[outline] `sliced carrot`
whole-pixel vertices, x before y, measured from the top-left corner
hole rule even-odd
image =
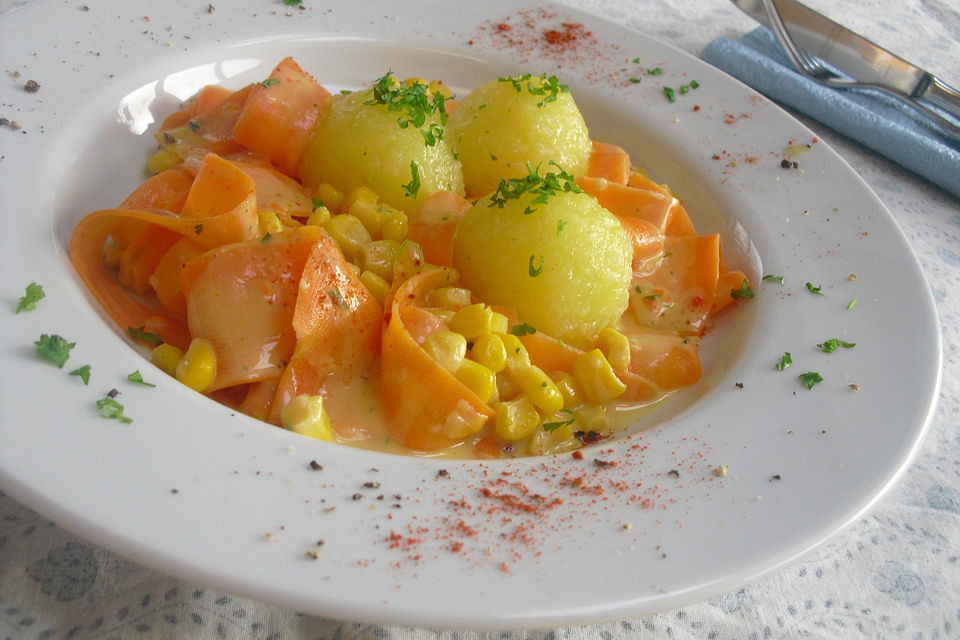
[[[272,378],[272,379],[257,381],[248,385],[246,394],[238,409],[243,413],[256,419],[266,421],[269,415],[270,408],[279,383],[279,378]]]
[[[672,198],[672,193],[663,185],[657,183],[644,174],[638,171],[632,171],[627,181],[627,185],[631,187],[643,190],[652,190],[660,192],[665,195],[670,195]]]
[[[301,185],[293,179],[266,166],[236,162],[236,166],[251,178],[255,185],[257,205],[258,209],[268,208],[275,210],[278,214],[295,217],[307,217],[313,212],[313,202]]]
[[[195,175],[179,167],[160,172],[142,184],[123,201],[118,208],[143,210],[150,209],[161,209],[179,214],[193,181]],[[137,220],[129,220],[116,225],[113,236],[113,243],[121,249],[126,248],[147,224]]]
[[[645,189],[638,189],[597,178],[583,177],[578,177],[575,182],[585,191],[595,196],[602,206],[618,216],[639,218],[648,221],[661,230],[666,229],[674,199],[669,195],[657,190]]]
[[[492,409],[426,353],[408,331],[403,321],[405,308],[424,304],[427,292],[455,281],[455,272],[446,268],[433,268],[415,275],[401,285],[392,298],[386,327],[384,331],[381,364],[381,379],[384,408],[389,427],[397,442],[414,451],[434,451],[455,445],[460,441],[444,434],[444,424],[462,419],[482,421],[495,415]]]
[[[244,148],[233,138],[233,130],[243,106],[255,85],[250,85],[232,93],[223,100],[202,114],[196,114],[185,124],[162,131],[156,137],[160,144],[175,151],[180,157],[185,158],[191,150],[200,147],[218,154],[227,154],[240,151]]]
[[[233,91],[220,85],[206,85],[178,111],[167,117],[161,125],[160,132],[167,131],[188,124],[191,119],[197,115],[203,115],[224,101],[233,94]]]
[[[593,148],[588,161],[587,177],[600,178],[622,185],[626,185],[631,171],[631,165],[629,155],[619,146],[609,143],[592,141]]]
[[[177,233],[156,225],[148,224],[129,245],[123,253],[120,260],[118,275],[118,280],[120,284],[131,289],[138,294],[148,293],[150,287],[148,281],[162,258],[173,245],[182,237]]]
[[[697,235],[695,228],[684,207],[680,204],[678,200],[674,199],[668,214],[666,225],[664,229],[664,235],[671,237],[688,237]]]
[[[650,381],[664,392],[692,385],[702,377],[702,370],[697,348],[696,340],[670,334],[654,332],[634,332],[628,334],[631,347],[630,371]]]
[[[281,171],[291,176],[297,176],[296,167],[317,118],[330,97],[330,93],[301,68],[292,58],[288,57],[280,62],[265,82],[255,85],[238,118],[233,129],[233,137],[246,147],[269,157]]]
[[[556,339],[541,332],[524,335],[519,338],[521,342],[527,350],[531,363],[536,365],[549,375],[560,371],[569,372],[572,368],[573,364],[577,357],[583,353],[581,350],[562,344]]]
[[[428,197],[424,202],[416,218],[410,222],[408,229],[408,238],[418,243],[422,247],[426,261],[433,265],[452,267],[453,242],[457,226],[471,206],[471,203],[453,192],[445,191],[438,191]]]
[[[640,218],[616,216],[629,235],[634,252],[632,263],[632,268],[634,272],[642,271],[646,262],[663,252],[664,234],[653,224]]]
[[[185,318],[186,310],[186,302],[181,283],[181,275],[187,263],[204,252],[204,248],[195,242],[186,237],[182,237],[172,246],[160,260],[149,280],[149,284],[153,288],[162,307],[174,315]]]
[[[734,290],[740,290],[747,278],[743,271],[737,270],[727,270],[719,274],[716,293],[711,311],[711,315],[717,313],[729,305],[736,300],[731,294]]]

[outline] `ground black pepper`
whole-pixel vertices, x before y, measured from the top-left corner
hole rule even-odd
[[[320,464],[315,460],[311,460],[309,464],[309,468],[316,471],[323,470],[323,466]]]

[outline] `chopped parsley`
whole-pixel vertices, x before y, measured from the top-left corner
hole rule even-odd
[[[659,300],[663,298],[663,294],[661,293],[652,293],[654,294],[643,295],[644,299],[649,300]]]
[[[291,6],[300,6],[303,0],[284,0],[284,4]]]
[[[776,282],[782,285],[784,284],[784,280],[783,276],[777,275],[769,274],[762,277],[762,281],[767,281]]]
[[[563,426],[573,425],[575,418],[570,410],[561,410],[560,412],[571,416],[569,419],[561,421],[549,422],[542,423],[542,428],[547,432],[552,432]]]
[[[112,398],[108,396],[97,401],[97,406],[100,416],[106,418],[115,419],[124,424],[128,424],[132,423],[132,419],[124,415],[124,407]]]
[[[260,83],[263,87],[268,89],[273,86],[280,84],[281,80],[274,78],[269,78],[264,80]]]
[[[856,305],[857,301],[856,299],[852,299],[845,308],[849,311],[850,310]]]
[[[557,226],[557,230],[556,234],[559,238],[562,234],[568,223],[564,220],[558,220]]]
[[[812,283],[808,282],[804,286],[812,293],[818,295],[826,295],[821,292],[821,286],[814,286]]]
[[[666,98],[669,102],[676,102],[676,94],[674,89],[665,85],[663,88],[663,93]]]
[[[142,341],[146,343],[157,345],[162,344],[162,339],[158,334],[145,331],[145,324],[137,328],[128,327],[128,333],[133,339]]]
[[[536,106],[541,108],[548,103],[556,101],[562,93],[569,93],[569,86],[560,83],[558,78],[554,75],[548,77],[545,73],[535,77],[528,73],[516,76],[501,77],[497,79],[501,82],[509,82],[517,93],[521,92],[524,86],[529,94],[542,97]]]
[[[535,267],[534,264],[535,255],[531,254],[529,258],[528,265],[528,272],[531,277],[536,277],[540,275],[543,271],[543,264],[544,260],[542,255],[539,256],[540,260],[539,267]]]
[[[792,364],[792,358],[790,352],[784,352],[784,353],[779,362],[775,366],[778,371],[783,371]]]
[[[315,210],[321,207],[325,206],[324,201],[320,198],[312,198],[312,202],[314,210]]]
[[[334,287],[327,292],[329,296],[336,306],[342,309],[347,309],[348,305],[341,291],[336,287]]]
[[[80,367],[70,372],[69,371],[69,375],[76,375],[80,377],[84,385],[88,385],[90,378],[91,366],[88,364]]]
[[[406,196],[416,200],[421,184],[419,173],[419,167],[415,161],[411,161],[410,166],[412,178],[409,183],[401,185]]]
[[[660,75],[663,73],[663,69],[659,67],[655,67],[657,68],[648,68],[647,71],[648,74],[653,76]]]
[[[368,91],[374,97],[364,103],[369,105],[384,104],[390,112],[399,112],[398,123],[402,130],[414,125],[423,135],[426,146],[433,146],[443,138],[444,131],[442,127],[446,125],[446,114],[445,97],[439,92],[433,93],[429,91],[428,85],[419,82],[408,85],[400,83],[393,77],[391,70],[377,80],[372,89]],[[440,125],[433,123],[427,124],[427,116],[435,114],[439,117]]]
[[[824,342],[816,345],[823,353],[831,353],[835,351],[840,347],[848,349],[855,347],[855,343],[847,342],[846,342],[836,338],[824,341]]]
[[[144,386],[151,387],[156,387],[156,385],[145,381],[144,380],[139,370],[137,370],[127,376],[127,380],[132,383],[137,384]]]
[[[42,286],[34,282],[32,282],[25,287],[25,295],[19,299],[15,313],[19,314],[22,311],[34,311],[37,303],[45,297],[45,293]]]
[[[802,384],[808,389],[813,389],[814,386],[823,381],[822,376],[816,372],[806,372],[798,376]]]
[[[532,335],[536,333],[536,329],[532,326],[526,323],[520,323],[510,328],[510,333],[514,335],[519,337],[525,335]]]
[[[642,82],[642,79],[639,77],[629,77],[629,82],[634,84],[638,84]]]
[[[198,235],[202,232],[203,228],[203,224],[198,224],[193,227],[194,232]]]
[[[701,86],[700,85],[697,80],[692,80],[689,85],[692,89],[697,89]]]
[[[748,299],[753,297],[754,293],[750,290],[747,279],[743,279],[742,284],[740,289],[736,290],[731,290],[730,296],[737,299]]]
[[[550,196],[561,192],[582,193],[582,189],[575,184],[573,176],[563,170],[559,165],[552,161],[549,163],[557,168],[558,172],[545,172],[542,177],[539,172],[540,164],[535,169],[530,162],[525,163],[529,174],[523,178],[501,179],[498,188],[490,197],[492,203],[488,206],[503,208],[508,200],[517,199],[528,192],[536,196],[531,200],[531,205],[545,204]],[[532,213],[537,210],[533,205],[525,209],[524,214]]]
[[[56,334],[50,335],[42,334],[39,340],[34,342],[39,353],[52,361],[61,369],[69,358],[70,350],[76,346],[76,343],[68,342],[62,337]]]
[[[268,231],[261,239],[261,244],[263,245],[270,244],[272,241],[272,236]]]

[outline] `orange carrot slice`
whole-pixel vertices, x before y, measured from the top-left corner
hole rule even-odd
[[[426,261],[433,265],[452,267],[453,242],[457,226],[471,206],[471,203],[453,192],[445,191],[438,191],[428,197],[424,202],[415,220],[411,221],[408,230],[408,238],[418,243],[422,247]]]
[[[161,125],[160,132],[167,131],[188,124],[191,119],[197,115],[204,115],[231,96],[235,92],[220,85],[206,85],[178,111],[167,117]]]
[[[628,334],[631,350],[630,371],[651,382],[664,392],[692,385],[702,377],[702,370],[697,348],[697,340],[669,334],[653,332],[634,332]]]
[[[623,216],[616,216],[629,235],[634,251],[632,266],[634,272],[642,271],[646,262],[663,252],[664,234],[653,224],[643,219]]]
[[[118,274],[118,281],[124,286],[141,295],[147,293],[150,287],[148,281],[162,258],[173,245],[182,237],[177,233],[156,225],[148,224],[129,245],[121,256]]]
[[[178,241],[161,258],[149,280],[149,284],[153,288],[162,307],[172,314],[178,317],[186,317],[186,302],[181,283],[181,275],[187,263],[204,253],[204,248],[186,237],[179,237]]]
[[[592,151],[588,161],[587,177],[604,179],[617,184],[626,185],[631,171],[631,165],[629,155],[619,146],[609,143],[593,141]]]
[[[244,148],[233,137],[233,129],[242,108],[255,85],[250,85],[234,92],[202,114],[194,114],[185,124],[162,131],[155,136],[160,144],[175,151],[181,158],[185,158],[191,150],[199,147],[218,154],[226,154],[240,151]]]

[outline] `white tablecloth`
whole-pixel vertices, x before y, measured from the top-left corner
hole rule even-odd
[[[897,485],[861,520],[824,547],[776,575],[707,602],[646,617],[576,628],[497,634],[488,637],[523,638],[840,638],[960,638],[960,201],[813,121],[803,120],[859,172],[894,215],[919,257],[937,302],[942,324],[944,351],[943,383],[937,411],[922,450]],[[475,634],[341,623],[307,616],[156,573],[72,535],[0,493],[0,638],[194,638],[265,639],[468,638]],[[960,87],[960,8],[954,0],[811,1],[815,7]],[[716,36],[738,37],[756,25],[725,0],[570,0],[568,4],[602,15],[697,54]],[[0,0],[0,13],[28,3]]]

